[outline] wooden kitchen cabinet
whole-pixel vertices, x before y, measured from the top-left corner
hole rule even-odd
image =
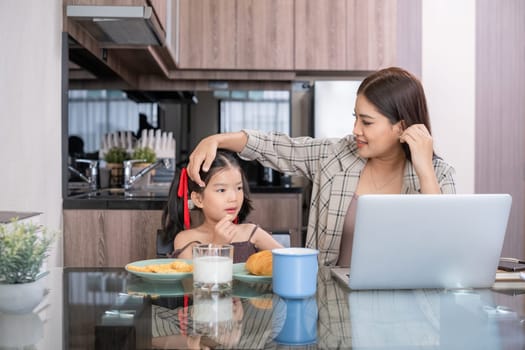
[[[88,65],[89,68],[85,67],[92,74],[112,77],[113,73],[125,82],[130,90],[138,89],[144,75],[153,75],[167,78],[170,70],[175,70],[174,45],[171,34],[172,28],[171,24],[174,6],[169,14],[166,0],[64,0],[63,4],[64,8],[63,30],[69,34],[72,43],[69,55],[71,60],[81,66]],[[163,44],[159,45],[130,45],[126,43],[116,42],[107,39],[100,28],[90,24],[90,21],[71,18],[66,15],[68,5],[95,6],[152,6],[153,14],[150,19],[149,24]],[[86,59],[85,49],[94,57]],[[129,27],[121,30],[131,36]],[[141,26],[136,25],[137,32]],[[168,29],[171,35],[165,34]]]
[[[346,0],[319,1],[314,0],[295,0],[295,70],[309,70],[346,71],[375,70],[387,66],[396,65],[396,38],[397,0],[372,0],[368,1]]]
[[[293,0],[237,0],[236,29],[236,66],[242,69],[275,70],[293,70],[294,63],[293,56],[294,35],[293,30],[294,4]]]
[[[88,4],[139,5],[152,6],[155,14],[152,21],[164,44],[135,47],[98,41],[79,20],[64,17],[64,29],[75,43],[70,50],[71,61],[81,66],[94,60],[85,58],[84,48],[97,60],[88,71],[105,79],[113,79],[103,67],[108,68],[133,90],[208,90],[210,81],[222,80],[235,83],[242,81],[266,81],[289,82],[303,76],[323,74],[348,76],[347,72],[361,72],[372,71],[389,66],[401,66],[419,76],[421,72],[421,0],[176,0],[64,0],[64,6],[71,4]],[[96,86],[95,82],[85,79],[76,86]]]
[[[254,209],[245,221],[252,222],[257,224],[269,232],[290,233],[290,245],[294,247],[300,247],[304,246],[302,234],[302,193],[251,193],[252,204]]]
[[[178,69],[224,69],[247,70],[293,70],[293,18],[294,1],[288,0],[180,0],[179,7],[179,40]]]
[[[302,70],[346,70],[347,41],[346,32],[346,0],[319,1],[305,0],[295,0],[295,69]]]
[[[397,0],[371,0],[367,1],[353,0],[347,0],[347,16],[346,27],[347,43],[346,68],[349,70],[375,70],[390,66],[398,65],[397,56]]]
[[[179,9],[179,55],[177,60],[179,68],[186,68],[203,69],[210,68],[221,69],[230,68],[235,65],[235,8],[236,4],[235,0],[180,0]]]
[[[400,19],[407,20],[407,14],[421,18],[419,13],[411,12],[407,0],[332,0],[328,1],[308,0],[180,0],[178,69],[272,70],[305,71],[366,71],[399,64],[398,56],[398,40],[405,41],[414,38],[404,39],[404,33],[412,30],[410,19],[404,23],[399,23]],[[404,29],[398,31],[398,24]]]
[[[146,259],[156,258],[156,234],[161,225],[162,210],[81,210],[74,209],[63,211],[64,261],[64,266],[69,267],[123,267],[129,262]]]
[[[167,1],[169,0],[148,0],[148,2],[151,6],[152,7],[159,22],[159,23],[164,30],[166,32],[168,28],[168,16],[167,12],[168,10]]]

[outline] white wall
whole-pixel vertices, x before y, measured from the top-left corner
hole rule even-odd
[[[457,188],[458,193],[474,193],[475,148],[475,0],[423,0],[422,13],[422,80],[427,96],[430,113],[436,152],[455,167]]]
[[[2,165],[0,172],[0,211],[28,211],[43,212],[41,223],[54,230],[61,230],[62,221],[61,174],[61,54],[62,6],[61,0],[15,0],[11,1],[0,1],[0,46],[2,50],[0,57],[0,158]],[[59,240],[48,263],[53,266],[61,264],[61,243]]]

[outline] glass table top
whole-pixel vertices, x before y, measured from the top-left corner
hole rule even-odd
[[[143,280],[119,268],[55,268],[45,277],[48,290],[41,303],[30,313],[16,315],[0,313],[0,348],[73,349],[179,349],[202,348],[261,349],[291,348],[332,349],[513,349],[525,347],[525,290],[407,290],[351,291],[332,278],[329,268],[319,269],[317,295],[308,299],[285,300],[272,293],[271,282],[249,282],[234,280],[232,291],[213,296],[194,293],[191,278],[159,283]]]

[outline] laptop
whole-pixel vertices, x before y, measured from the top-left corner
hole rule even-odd
[[[332,275],[353,289],[408,289],[431,288],[490,288],[494,281],[504,239],[512,201],[511,195],[505,194],[454,194],[452,195],[363,195],[358,198],[351,262],[350,268],[337,267],[332,269]]]

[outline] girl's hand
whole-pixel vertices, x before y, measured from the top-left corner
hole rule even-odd
[[[231,243],[236,235],[240,230],[239,226],[233,223],[234,217],[231,215],[227,215],[219,221],[215,226],[214,232],[215,234],[213,241],[213,243],[220,244],[227,244]]]
[[[232,300],[233,305],[232,309],[233,315],[233,320],[236,321],[240,321],[242,320],[244,315],[244,311],[242,303],[239,297],[233,297]]]
[[[434,172],[432,163],[433,153],[433,140],[431,135],[424,124],[414,124],[404,130],[400,137],[400,142],[407,143],[410,149],[412,161],[415,170],[419,177],[423,176],[428,172]]]

